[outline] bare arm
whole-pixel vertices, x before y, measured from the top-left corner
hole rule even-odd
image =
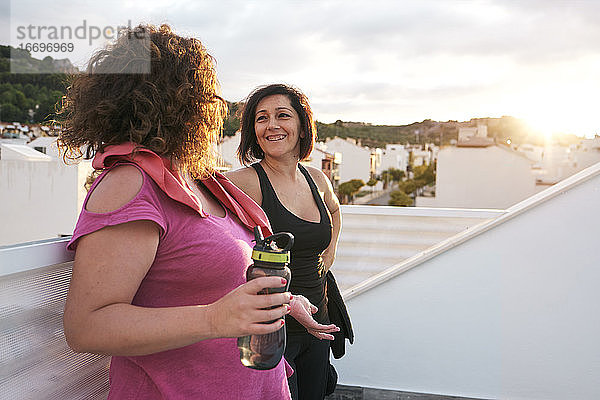
[[[339,238],[341,227],[342,220],[341,219],[341,212],[338,204],[332,213],[330,210],[333,228],[332,229],[332,238],[328,248],[324,251],[323,256],[326,272],[330,269],[333,264],[336,255]]]
[[[222,337],[232,337],[273,332],[281,327],[281,317],[289,311],[289,293],[266,295],[256,295],[264,287],[282,287],[281,278],[272,277],[255,279],[237,288],[214,303],[207,305],[161,308],[150,308],[134,306],[131,302],[143,278],[153,262],[159,240],[159,228],[154,222],[142,220],[107,227],[82,237],[78,243],[64,317],[65,335],[70,346],[76,351],[115,355],[144,355],[188,345],[204,339]],[[107,175],[98,186],[88,202],[88,211],[103,212],[120,207],[132,198],[141,186],[141,174],[133,167],[119,167]],[[277,320],[270,324],[263,324],[259,322]],[[270,310],[263,309],[271,306],[280,306]]]
[[[334,192],[330,181],[321,170],[310,167],[308,169],[316,183],[319,189],[324,194],[323,198],[331,217],[332,223],[332,237],[329,245],[323,253],[322,257],[327,271],[331,268],[335,259],[342,222],[340,204]]]

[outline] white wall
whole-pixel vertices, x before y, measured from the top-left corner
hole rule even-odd
[[[584,139],[580,144],[567,147],[558,145],[549,145],[544,147],[527,144],[520,145],[517,150],[525,155],[530,159],[537,162],[536,175],[540,182],[547,184],[554,184],[596,163],[600,162],[600,152],[598,148],[598,143],[600,143],[600,138],[593,139]]]
[[[491,208],[504,209],[532,195],[536,192],[534,175],[532,174],[530,161],[522,156],[496,146],[491,146],[486,148],[448,147],[440,150],[438,157],[436,183],[436,196],[427,200],[417,199],[417,206],[471,208]]]
[[[83,162],[76,166],[66,166],[60,161],[34,162],[23,160],[1,160],[0,165],[0,245],[4,245],[56,237],[60,234],[71,234],[74,227],[86,193],[83,187],[86,178],[91,170],[90,162]]]
[[[241,132],[236,132],[235,136],[229,136],[224,138],[223,142],[218,145],[218,151],[224,160],[226,162],[232,165],[232,170],[238,169],[242,166],[238,159],[237,154],[237,149],[240,143],[241,137]]]
[[[600,225],[600,173],[597,167],[594,177],[519,215],[347,301],[356,335],[355,344],[349,347],[345,357],[334,362],[342,384],[428,393],[498,399],[589,400],[600,398],[600,314],[597,309],[600,302],[600,256],[597,250],[597,232]]]
[[[58,148],[57,143],[57,137],[40,137],[35,139],[27,144],[28,146],[33,148],[38,147],[42,147],[46,150],[45,154],[54,158],[58,159],[62,157],[61,153]]]
[[[582,150],[589,151],[596,150],[596,151],[600,150],[600,136],[596,135],[594,138],[582,140],[579,146]]]
[[[431,162],[431,154],[429,151],[425,150],[413,150],[413,165],[416,166],[421,166],[425,164],[429,165]]]
[[[399,169],[406,172],[409,157],[408,152],[403,145],[399,144],[387,144],[385,149],[382,149],[380,170],[384,171],[388,169],[393,168]]]
[[[541,178],[542,181],[548,183],[556,183],[596,163],[600,162],[600,151],[594,150],[589,151],[581,150],[567,150],[569,149],[556,146],[551,149],[552,153],[546,152],[551,155],[545,158],[540,164],[544,173]]]
[[[575,171],[577,172],[588,167],[600,162],[600,150],[595,150],[585,151],[577,150],[573,152],[573,158],[575,161],[577,170]]]
[[[340,179],[340,183],[348,181],[352,179],[362,179],[365,183],[370,179],[371,157],[371,150],[354,144],[350,141],[340,138],[335,138],[326,140],[326,151],[330,153],[334,153],[338,152],[342,154],[342,161],[339,169]]]
[[[473,137],[483,137],[483,138],[487,137],[487,125],[482,124],[478,124],[477,127],[463,127],[459,128],[458,139],[460,141],[467,140]]]
[[[0,160],[19,160],[38,161],[42,162],[51,161],[52,157],[35,150],[24,144],[6,143],[4,139],[0,144]]]
[[[302,162],[303,165],[307,165],[311,166],[320,170],[322,169],[322,162],[326,157],[326,153],[321,150],[320,150],[315,147],[310,154],[307,160],[303,161]]]
[[[518,146],[517,150],[533,161],[539,162],[543,161],[544,147],[540,146],[537,146],[529,144],[523,144]]]

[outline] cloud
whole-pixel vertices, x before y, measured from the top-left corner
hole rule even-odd
[[[403,57],[427,57],[437,54],[492,56],[503,55],[513,57],[520,62],[543,62],[552,58],[565,59],[596,50],[600,35],[600,28],[590,15],[599,15],[600,6],[591,2],[498,2],[401,2],[387,2],[375,1],[368,7],[347,7],[339,9],[339,17],[331,19],[318,33],[323,41],[332,40],[342,42],[344,51],[359,52],[369,57],[385,51],[399,54]]]
[[[600,89],[599,63],[597,59],[600,28],[595,19],[600,13],[600,2],[539,0],[525,1],[447,1],[431,0],[395,2],[387,0],[282,2],[273,0],[249,1],[182,1],[168,2],[149,0],[143,2],[107,0],[102,2],[77,3],[62,1],[53,3],[52,10],[59,10],[64,18],[77,22],[83,17],[96,21],[170,23],[178,33],[199,37],[217,61],[217,68],[225,97],[230,100],[242,100],[255,86],[275,82],[286,82],[298,86],[308,94],[317,117],[328,120],[364,120],[368,122],[411,122],[424,119],[455,119],[471,113],[508,114],[545,99],[536,97],[553,97],[554,102],[566,108],[580,99],[593,98],[591,92]],[[58,18],[46,3],[29,1],[27,17]]]

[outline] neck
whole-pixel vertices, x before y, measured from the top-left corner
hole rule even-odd
[[[298,163],[299,165],[298,157],[288,157],[280,159],[265,156],[265,158],[260,162],[263,167],[266,167],[275,174],[288,176],[293,179],[296,175],[297,169]]]

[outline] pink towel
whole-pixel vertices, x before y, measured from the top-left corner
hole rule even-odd
[[[109,168],[119,161],[126,161],[135,163],[143,169],[169,197],[194,209],[204,218],[207,214],[203,211],[201,202],[168,159],[161,157],[150,150],[130,142],[117,145],[110,145],[106,147],[104,152],[98,152],[93,159],[92,166],[99,170]],[[241,223],[251,230],[256,226],[260,226],[262,232],[265,237],[272,233],[268,219],[260,206],[222,174],[217,172],[202,181],[211,193],[226,207],[238,217]]]

